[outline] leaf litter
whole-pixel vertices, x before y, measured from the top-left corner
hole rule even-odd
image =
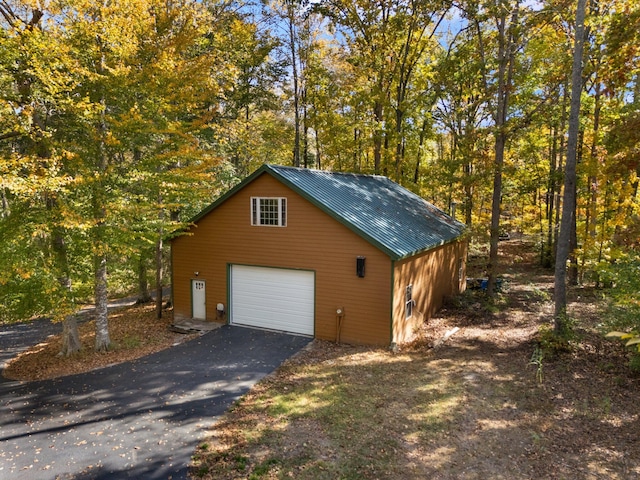
[[[62,347],[62,334],[50,336],[44,341],[22,352],[9,362],[2,374],[7,378],[13,380],[29,381],[48,379],[85,372],[115,364],[133,360],[170,347],[197,336],[197,334],[177,334],[169,328],[173,321],[171,312],[165,311],[162,319],[158,319],[153,303],[119,308],[109,311],[109,332],[111,340],[111,348],[106,352],[98,352],[94,351],[95,339],[95,321],[91,320],[78,325],[82,347],[81,351],[67,357],[58,355]]]

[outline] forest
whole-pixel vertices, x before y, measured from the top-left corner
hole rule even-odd
[[[96,350],[109,348],[107,298],[135,291],[143,301],[170,280],[168,243],[198,211],[264,163],[387,176],[467,224],[471,243],[488,247],[489,296],[500,271],[497,253],[500,234],[517,232],[534,238],[541,265],[556,271],[555,330],[564,329],[565,285],[591,284],[601,289],[612,305],[607,327],[633,343],[640,328],[640,227],[638,187],[640,168],[640,4],[634,0],[457,0],[247,0],[0,0],[0,323],[47,315],[62,322],[66,355],[79,349],[74,313],[83,302],[96,302]]]

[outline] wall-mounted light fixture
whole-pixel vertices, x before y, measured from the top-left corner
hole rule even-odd
[[[199,272],[197,271],[195,271],[194,274],[196,277],[199,276]]]
[[[365,263],[366,257],[362,256],[358,256],[356,260],[356,272],[357,276],[361,278],[365,276]]]

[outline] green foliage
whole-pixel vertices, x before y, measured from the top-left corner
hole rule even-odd
[[[235,455],[234,457],[235,465],[235,469],[238,471],[242,471],[246,470],[248,463],[249,459],[246,456],[242,455]]]
[[[630,359],[630,367],[636,371],[640,371],[640,321],[640,267],[640,254],[634,250],[628,250],[621,253],[616,261],[599,270],[601,275],[611,286],[609,293],[609,305],[606,320],[603,324],[603,329],[608,332],[605,337],[620,339],[632,352]]]
[[[538,333],[538,342],[541,352],[552,355],[571,352],[575,348],[575,344],[577,340],[577,336],[575,332],[574,320],[565,316],[562,322],[562,329],[559,333],[550,325],[540,325]]]
[[[250,480],[258,480],[266,476],[270,471],[274,467],[278,465],[278,460],[272,458],[266,460],[255,466],[248,478]]]
[[[629,333],[614,331],[608,333],[605,337],[614,338],[618,338],[625,342],[625,347],[632,347],[640,353],[640,334],[636,332],[631,332]]]
[[[234,77],[230,63],[220,62],[237,37],[245,38],[248,25],[234,13],[195,1],[169,6],[155,0],[119,0],[108,5],[82,0],[48,3],[42,14],[57,21],[46,21],[29,5],[18,0],[13,11],[0,6],[6,22],[0,29],[0,173],[0,303],[3,319],[12,320],[48,313],[59,319],[75,309],[76,302],[89,299],[93,292],[94,258],[105,257],[109,266],[110,284],[118,294],[131,291],[136,282],[135,258],[151,254],[156,241],[181,225],[237,179],[236,173],[218,169],[219,157],[211,148],[210,133],[211,113]],[[221,21],[234,23],[234,29],[224,38],[213,33],[214,15]],[[246,50],[262,48],[257,64],[265,60],[269,48],[254,45]],[[16,13],[25,17],[10,19]]]
[[[139,337],[135,336],[125,336],[122,340],[120,345],[117,347],[124,349],[130,349],[138,347],[141,345],[141,341]]]
[[[533,352],[530,360],[530,364],[534,365],[536,368],[536,379],[540,385],[544,380],[543,364],[544,356],[544,349],[539,346],[536,346]]]
[[[636,373],[640,373],[640,354],[636,353],[632,353],[630,358],[629,361],[629,367],[632,371]]]
[[[209,473],[209,469],[208,466],[204,465],[202,466],[200,466],[195,473],[196,477],[200,477],[201,478],[208,474]]]

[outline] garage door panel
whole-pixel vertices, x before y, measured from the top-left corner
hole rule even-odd
[[[306,271],[233,265],[231,269],[231,324],[259,327],[309,335],[314,334],[314,309],[315,281],[313,272]]]

